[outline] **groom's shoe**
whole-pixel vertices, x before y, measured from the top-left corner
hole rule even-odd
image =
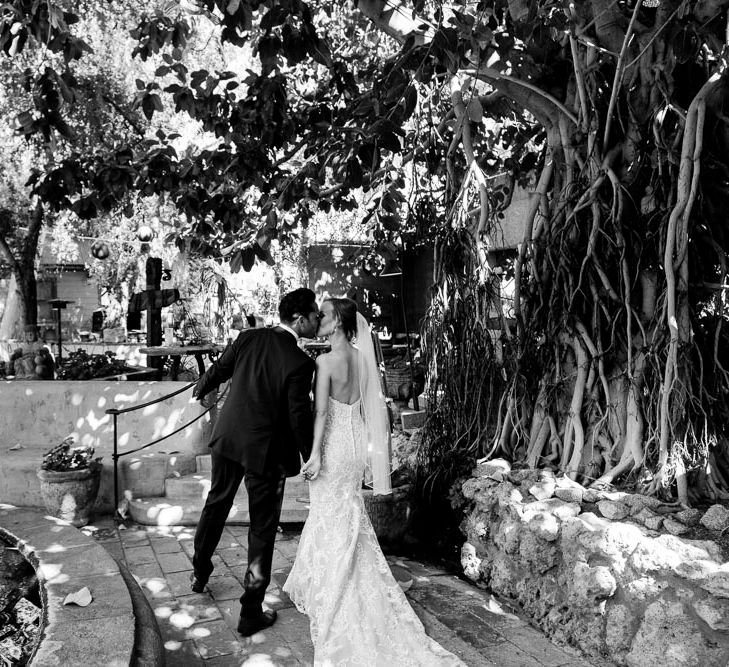
[[[207,578],[203,578],[199,576],[194,572],[190,575],[191,590],[195,593],[203,593],[207,584]]]
[[[273,625],[277,618],[277,612],[274,610],[262,612],[259,616],[251,618],[240,617],[237,629],[240,634],[244,636],[250,636]]]

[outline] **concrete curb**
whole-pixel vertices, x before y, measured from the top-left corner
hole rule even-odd
[[[135,619],[135,640],[134,655],[130,665],[134,667],[164,667],[166,663],[164,642],[153,610],[134,577],[129,571],[126,565],[118,563],[121,574],[125,581],[132,601]]]
[[[118,565],[103,547],[68,523],[33,510],[0,504],[0,530],[5,538],[14,543],[35,568],[40,583],[44,620],[44,626],[40,642],[30,663],[34,667],[47,667],[59,665],[89,665],[126,666],[131,663],[135,652],[135,618],[132,600]],[[89,606],[63,605],[64,598],[70,593],[76,592],[85,586],[92,592],[93,600]]]

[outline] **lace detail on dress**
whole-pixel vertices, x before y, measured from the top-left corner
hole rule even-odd
[[[361,454],[364,430],[359,400],[350,405],[330,398],[322,452],[322,466],[318,478],[310,483],[310,512],[302,533],[294,565],[283,589],[291,598],[298,610],[309,615],[316,666],[368,667],[464,665],[461,661],[428,637],[389,568],[366,512],[361,491],[364,466]]]

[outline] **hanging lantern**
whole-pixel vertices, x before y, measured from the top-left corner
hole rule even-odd
[[[107,244],[101,241],[97,241],[92,244],[91,249],[91,255],[97,259],[104,260],[109,256],[110,252]]]
[[[152,241],[155,235],[155,233],[152,227],[148,225],[141,225],[137,230],[136,235],[139,240],[144,243],[148,243]]]

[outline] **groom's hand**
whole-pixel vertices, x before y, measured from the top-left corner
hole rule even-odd
[[[312,455],[307,461],[302,468],[302,474],[307,481],[313,481],[319,474],[321,467],[321,459],[320,455]]]

